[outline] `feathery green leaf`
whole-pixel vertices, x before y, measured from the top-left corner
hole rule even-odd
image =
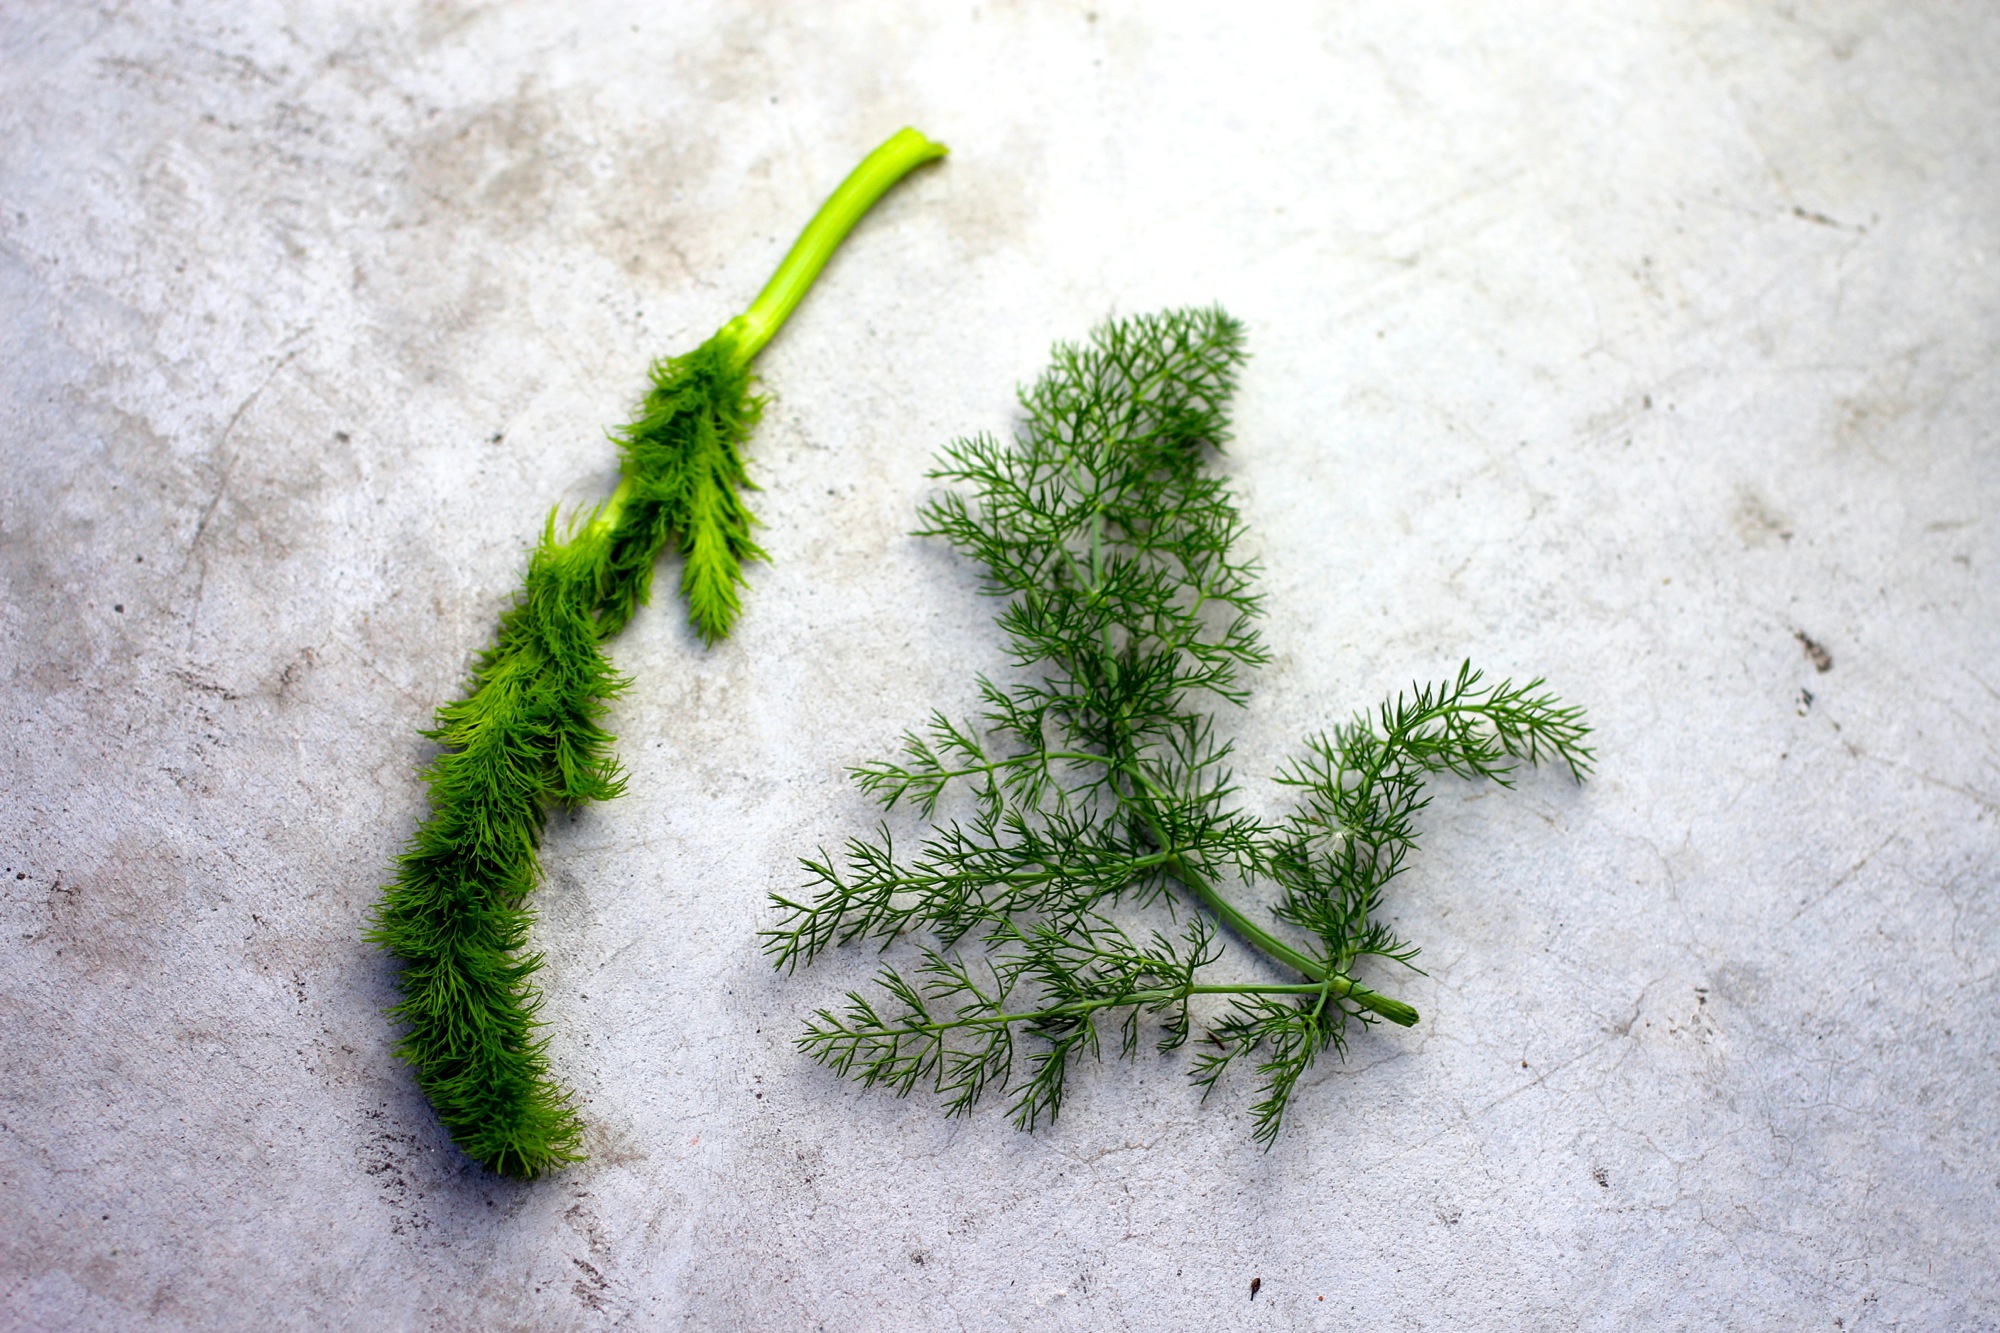
[[[404,1031],[398,1048],[453,1138],[468,1155],[501,1174],[528,1178],[580,1159],[581,1124],[572,1095],[555,1080],[537,1027],[539,954],[525,954],[543,823],[549,808],[609,799],[624,790],[604,722],[610,700],[624,687],[601,648],[647,600],[658,556],[672,542],[683,556],[681,587],[692,626],[707,646],[726,636],[739,614],[743,562],[761,557],[740,492],[750,487],[741,452],[763,408],[748,368],[857,220],[898,180],[945,149],[905,128],[866,158],[821,208],[752,306],[691,353],[658,362],[636,419],[617,433],[624,473],[615,495],[561,538],[552,513],[516,600],[474,669],[466,697],[441,707],[429,736],[446,747],[427,769],[432,811],[397,862],[366,937],[401,960],[402,1000],[389,1011]]]
[[[1212,307],[1107,323],[1084,346],[1058,345],[1050,371],[1021,395],[1026,422],[1009,446],[984,435],[950,445],[934,477],[962,484],[924,506],[920,534],[943,537],[981,566],[1021,682],[1004,687],[980,677],[983,716],[959,722],[940,713],[905,739],[900,757],[857,767],[856,782],[888,807],[910,800],[933,827],[914,854],[899,855],[886,830],[804,863],[809,881],[799,896],[773,895],[779,923],[763,937],[776,964],[790,970],[841,944],[928,935],[915,971],[883,971],[884,1002],[853,993],[844,1012],[819,1011],[798,1045],[833,1071],[905,1094],[926,1083],[960,1114],[987,1092],[1013,1088],[1013,1119],[1025,1129],[1059,1114],[1075,1059],[1100,1053],[1100,1024],[1116,1018],[1120,1055],[1137,1052],[1143,1019],[1158,1020],[1162,1050],[1185,1044],[1204,996],[1226,999],[1190,1072],[1206,1091],[1248,1056],[1263,1086],[1251,1112],[1255,1138],[1268,1144],[1278,1133],[1301,1076],[1327,1049],[1343,1050],[1352,1023],[1416,1023],[1416,1011],[1358,981],[1355,966],[1371,956],[1410,965],[1416,953],[1373,915],[1415,841],[1425,779],[1438,773],[1508,782],[1517,762],[1561,761],[1579,781],[1590,763],[1582,715],[1531,684],[1486,686],[1468,664],[1441,686],[1421,686],[1308,745],[1276,779],[1299,793],[1292,815],[1270,824],[1236,809],[1228,752],[1200,703],[1246,701],[1245,675],[1268,660],[1256,631],[1255,567],[1234,551],[1243,527],[1226,485],[1205,466],[1227,438],[1226,406],[1243,358],[1241,325]],[[1199,979],[1224,958],[1210,915],[1252,952],[1306,980],[1210,982]],[[1200,909],[1179,936],[1133,937],[1117,917],[1156,904]],[[1231,899],[1261,884],[1278,892],[1269,930]],[[938,818],[954,792],[965,800],[957,817]]]

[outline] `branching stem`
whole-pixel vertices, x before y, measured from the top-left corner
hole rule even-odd
[[[1167,855],[1165,863],[1179,881],[1231,931],[1277,961],[1312,979],[1315,984],[1304,987],[1305,993],[1324,988],[1402,1027],[1416,1026],[1420,1014],[1410,1005],[1379,993],[1305,955],[1273,936],[1222,896],[1211,881],[1188,864],[1184,856],[1176,853]],[[1150,802],[1167,797],[1138,764],[1117,764],[1118,770],[1146,789],[1149,799],[1137,800],[1121,793],[1120,798],[1144,824],[1150,836],[1162,847],[1168,845]]]
[[[895,1030],[910,1035],[932,1035],[968,1027],[990,1027],[1018,1023],[1032,1023],[1055,1018],[1079,1016],[1104,1009],[1176,1003],[1198,994],[1310,996],[1341,992],[1336,984],[1324,981],[1310,984],[1269,984],[1261,983],[1199,984],[1137,991],[1067,1003],[1027,1012],[962,1015],[946,1021],[904,1023]]]
[[[1041,884],[1061,877],[1065,872],[1059,868],[1054,870],[982,873],[979,877],[983,882],[1021,886]],[[881,885],[895,892],[909,891],[952,883],[965,878],[962,874],[896,876],[879,881]],[[1162,866],[1172,868],[1180,853],[1168,850],[1097,867],[1101,870],[1114,868],[1136,874],[1141,871]]]

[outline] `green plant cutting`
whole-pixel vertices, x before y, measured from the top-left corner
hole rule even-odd
[[[541,996],[531,981],[543,957],[526,951],[542,827],[550,808],[614,798],[624,787],[605,722],[610,700],[625,686],[603,648],[648,598],[656,562],[670,544],[681,554],[680,588],[693,629],[708,646],[725,636],[739,615],[743,563],[763,556],[752,538],[742,451],[765,401],[754,390],[751,362],[787,320],[852,226],[904,175],[947,150],[906,127],[870,154],[820,208],[755,301],[694,351],[657,362],[637,417],[615,435],[622,455],[622,478],[608,501],[567,523],[551,513],[520,589],[490,645],[477,657],[465,696],[440,708],[428,736],[445,747],[426,769],[432,810],[398,860],[367,937],[401,960],[401,1000],[390,1011],[403,1030],[399,1049],[454,1140],[468,1155],[504,1176],[531,1177],[580,1159],[581,1124],[572,1093],[553,1078],[536,1014]]]
[[[984,592],[1007,600],[998,617],[1015,679],[977,678],[978,720],[933,715],[893,760],[862,765],[853,776],[886,807],[913,801],[931,830],[914,854],[898,851],[887,829],[804,863],[809,881],[796,896],[778,895],[766,949],[787,970],[845,943],[914,937],[914,964],[881,971],[878,994],[851,992],[843,1009],[817,1011],[797,1044],[835,1072],[906,1094],[925,1084],[961,1114],[989,1091],[1011,1091],[1013,1119],[1025,1130],[1059,1114],[1070,1067],[1111,1035],[1129,1059],[1154,1020],[1162,1051],[1186,1044],[1200,1012],[1213,1014],[1190,1072],[1207,1094],[1236,1061],[1253,1062],[1262,1085],[1252,1111],[1254,1137],[1267,1145],[1278,1135],[1299,1078],[1358,1023],[1417,1024],[1417,1011],[1363,978],[1369,959],[1414,966],[1416,952],[1378,916],[1385,890],[1407,865],[1429,779],[1442,773],[1508,784],[1521,763],[1557,762],[1580,782],[1592,759],[1582,715],[1533,682],[1490,684],[1467,664],[1442,683],[1417,687],[1305,743],[1275,778],[1294,798],[1282,819],[1258,819],[1235,804],[1229,753],[1202,704],[1244,704],[1246,673],[1264,663],[1254,565],[1236,551],[1244,528],[1227,486],[1208,466],[1228,436],[1226,409],[1243,358],[1241,325],[1214,307],[1108,322],[1083,346],[1057,346],[1051,369],[1020,397],[1026,420],[1010,447],[987,435],[953,443],[933,476],[958,485],[924,507],[919,535],[943,538],[984,570]]]

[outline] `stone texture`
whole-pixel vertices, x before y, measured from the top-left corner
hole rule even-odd
[[[0,653],[5,675],[0,832],[0,1323],[10,1328],[1941,1329],[2000,1325],[1999,761],[2000,21],[1979,5],[913,4],[95,5],[19,0],[0,19]],[[1314,1076],[1273,1152],[1249,1142],[1242,1081],[1201,1106],[1177,1057],[1086,1070],[1058,1126],[1034,1134],[839,1084],[790,1049],[802,1017],[866,975],[866,956],[776,978],[756,953],[766,893],[797,884],[796,858],[873,822],[842,773],[1003,662],[967,569],[907,532],[936,445],[1011,421],[1011,388],[1104,314],[1218,299],[1249,323],[1252,351],[1230,465],[1267,572],[1273,663],[1235,728],[1248,800],[1297,737],[1469,656],[1499,673],[1544,674],[1600,728],[1595,782],[1441,787],[1394,915],[1426,949],[1414,1032],[1371,1032]],[[481,1175],[444,1141],[390,1050],[391,971],[358,937],[386,865],[423,811],[420,727],[486,634],[550,505],[600,498],[649,357],[689,346],[746,303],[811,209],[862,151],[907,122],[955,149],[871,216],[760,365],[776,401],[753,453],[768,546],[738,638],[704,653],[667,606],[643,615],[614,650],[637,683],[616,714],[632,794],[553,826],[539,928],[555,1064],[587,1103],[591,1161],[528,1187]]]

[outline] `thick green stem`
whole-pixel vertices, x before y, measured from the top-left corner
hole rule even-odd
[[[1415,1026],[1420,1019],[1417,1010],[1402,1001],[1380,994],[1340,972],[1332,971],[1316,960],[1288,945],[1259,926],[1220,894],[1207,878],[1194,870],[1181,855],[1169,855],[1165,863],[1179,881],[1231,931],[1272,958],[1296,970],[1331,991],[1400,1026]],[[1146,801],[1132,804],[1157,844],[1165,848],[1168,844]],[[1145,774],[1125,764],[1119,768],[1158,796],[1158,789]]]
[[[1331,992],[1351,1000],[1387,1020],[1405,1027],[1417,1025],[1419,1013],[1410,1005],[1370,989],[1342,973],[1331,971],[1315,960],[1283,943],[1254,923],[1178,856],[1168,861],[1178,879],[1232,931],[1268,955],[1320,983],[1324,983]]]
[[[892,186],[919,165],[945,155],[948,149],[907,126],[892,136],[866,158],[831,195],[801,233],[777,270],[748,310],[724,327],[736,339],[739,358],[746,363],[755,356],[786,321],[848,232]]]
[[[898,131],[865,158],[828,198],[800,234],[768,283],[748,309],[724,325],[721,332],[733,341],[738,363],[747,365],[782,327],[848,233],[885,193],[917,166],[945,155],[948,149],[908,127]],[[600,535],[614,529],[631,495],[634,482],[625,477],[593,518],[592,529]]]

